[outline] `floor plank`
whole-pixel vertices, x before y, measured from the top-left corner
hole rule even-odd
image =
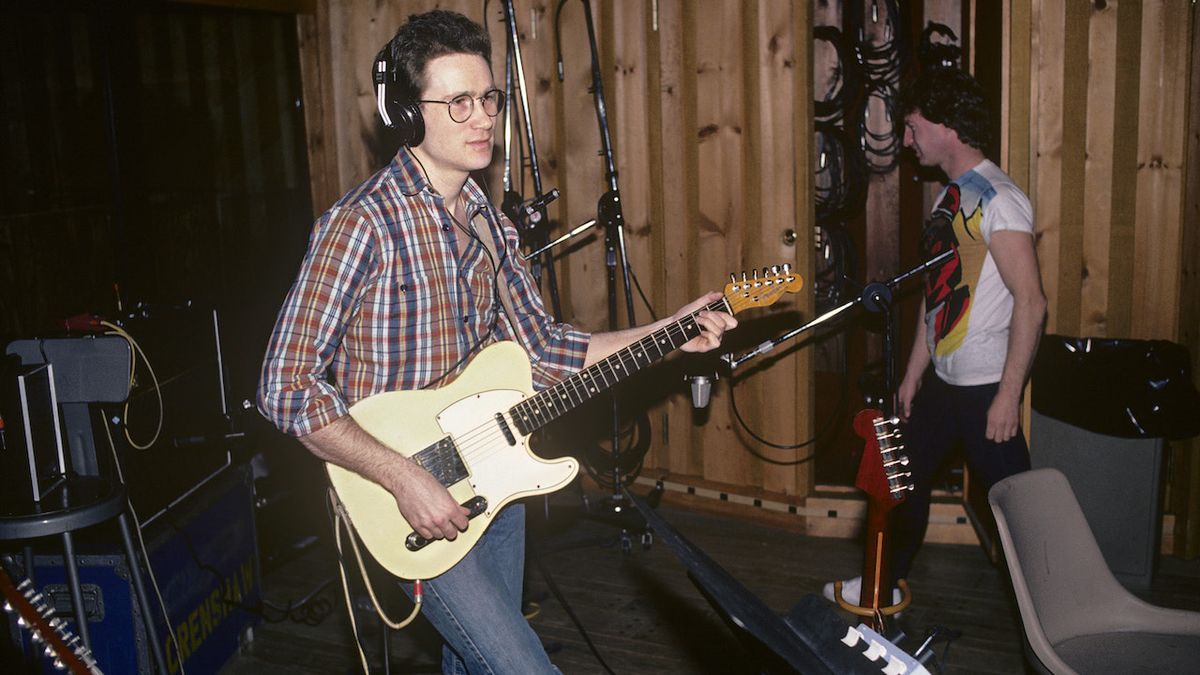
[[[528,564],[527,592],[541,607],[532,622],[563,673],[586,675],[605,673],[566,610],[569,605],[612,672],[624,674],[659,673],[732,673],[751,672],[731,631],[690,581],[683,565],[667,545],[659,540],[644,549],[636,539],[629,553],[622,552],[615,528],[575,515],[574,505],[561,498],[554,503],[550,524],[539,524],[530,539],[539,547],[541,565]],[[1019,621],[1004,571],[992,566],[978,546],[927,545],[916,561],[910,580],[915,600],[898,624],[906,636],[900,644],[911,652],[932,627],[961,634],[950,643],[940,642],[937,652],[944,674],[1022,673]],[[663,505],[661,515],[777,613],[784,614],[805,594],[819,593],[826,580],[855,575],[861,553],[860,543],[849,540],[805,537],[773,527]],[[318,626],[288,621],[258,625],[249,646],[222,669],[222,675],[359,672],[358,659],[341,598],[341,585],[333,582],[320,593],[333,609]],[[323,538],[299,556],[265,575],[265,595],[279,604],[302,596],[337,573],[330,539]],[[1157,604],[1200,611],[1200,561],[1164,560],[1152,590],[1144,596]],[[437,634],[427,624],[389,635],[393,673],[437,673],[440,650]],[[382,662],[378,625],[366,611],[359,611],[369,660],[375,667]],[[553,595],[551,584],[557,587],[567,605]]]

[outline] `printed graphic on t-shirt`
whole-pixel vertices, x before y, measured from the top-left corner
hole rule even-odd
[[[926,312],[935,314],[932,325],[935,356],[944,356],[954,352],[962,343],[967,334],[974,287],[978,280],[987,252],[981,231],[982,205],[979,201],[969,215],[961,207],[959,185],[951,183],[947,188],[943,198],[931,215],[923,234],[923,247],[931,258],[948,249],[955,250],[954,256],[926,276],[925,292]]]

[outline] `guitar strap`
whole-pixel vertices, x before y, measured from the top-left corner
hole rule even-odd
[[[517,336],[517,317],[511,295],[510,286],[503,271],[497,267],[496,283],[499,287],[499,293],[513,337]],[[490,255],[494,265],[500,266],[503,262],[497,252],[497,244],[493,233],[485,217],[482,229],[474,227],[474,220],[472,223],[473,229],[483,231],[482,235],[478,237]]]

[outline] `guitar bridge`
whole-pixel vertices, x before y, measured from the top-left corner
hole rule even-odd
[[[465,465],[452,438],[447,436],[434,444],[413,455],[412,460],[435,477],[444,487],[449,487],[467,478],[469,474]]]
[[[480,496],[476,496],[461,505],[469,510],[468,519],[472,519],[487,510],[488,504],[486,498]],[[425,538],[415,532],[409,534],[405,541],[405,546],[409,551],[414,552],[418,551],[434,541]]]

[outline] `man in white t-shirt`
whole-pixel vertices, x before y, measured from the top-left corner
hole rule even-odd
[[[1028,449],[1020,425],[1020,401],[1043,326],[1046,308],[1035,249],[1032,210],[1027,196],[983,153],[990,139],[990,122],[981,86],[969,75],[959,69],[939,68],[923,73],[905,90],[902,102],[905,124],[904,145],[912,150],[922,166],[940,169],[949,181],[937,200],[922,236],[922,250],[929,258],[951,248],[956,255],[927,274],[913,348],[898,393],[898,416],[907,423],[905,441],[915,490],[892,514],[892,578],[906,578],[926,532],[933,477],[955,448],[961,446],[973,477],[987,489],[1000,479],[1030,468]],[[843,598],[857,604],[861,581],[855,578],[844,583]],[[825,595],[833,596],[830,583]]]

